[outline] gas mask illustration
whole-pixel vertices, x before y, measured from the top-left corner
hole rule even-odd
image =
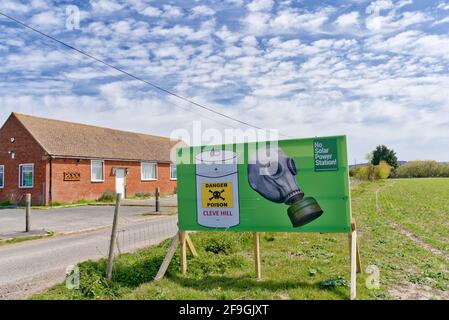
[[[248,166],[248,177],[249,183],[252,188],[266,199],[276,203],[284,203],[289,206],[287,212],[293,227],[299,227],[308,223],[316,219],[322,215],[323,211],[317,202],[313,197],[304,197],[304,193],[297,184],[296,179],[297,170],[294,160],[286,155],[281,148],[267,147],[269,148],[259,148],[250,158]]]

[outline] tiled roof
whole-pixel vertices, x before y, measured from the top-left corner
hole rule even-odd
[[[11,115],[16,117],[49,155],[54,156],[84,158],[91,158],[131,160],[154,160],[163,162],[170,161],[170,148],[178,142],[172,141],[168,138],[106,128],[63,121],[14,113]]]

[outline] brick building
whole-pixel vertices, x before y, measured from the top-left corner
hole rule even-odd
[[[106,191],[121,193],[128,197],[140,192],[145,193],[154,192],[156,187],[160,187],[162,193],[173,193],[176,189],[176,166],[170,162],[170,151],[176,143],[167,138],[92,126],[13,113],[0,129],[0,201],[19,202],[25,193],[32,193],[32,204],[48,204],[52,202],[71,202],[83,199],[96,200]]]

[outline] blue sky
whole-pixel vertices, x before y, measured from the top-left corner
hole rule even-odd
[[[154,83],[212,107],[219,111],[265,128],[278,129],[291,136],[304,137],[323,135],[347,134],[349,142],[350,160],[364,161],[365,154],[381,143],[395,149],[402,160],[424,159],[449,160],[449,2],[416,0],[290,1],[255,0],[197,1],[105,0],[77,1],[23,1],[1,0],[0,10],[77,47]],[[192,129],[192,121],[200,121],[203,128],[223,130],[229,121],[172,98],[22,28],[0,16],[0,121],[4,121],[12,111],[161,135],[168,135],[177,128]],[[79,10],[79,27],[73,24],[73,7]]]

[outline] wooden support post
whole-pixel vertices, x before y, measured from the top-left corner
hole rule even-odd
[[[350,248],[351,252],[350,261],[351,265],[351,269],[350,288],[350,299],[352,300],[356,299],[356,291],[357,263],[357,232],[358,231],[354,230],[351,233],[351,238],[350,236],[351,244]]]
[[[260,239],[258,231],[253,233],[254,250],[255,264],[256,278],[259,280],[261,280],[261,270],[260,251]]]
[[[181,252],[181,260],[182,274],[186,274],[187,270],[187,254],[186,235],[186,231],[180,231]]]
[[[362,272],[362,268],[360,255],[359,244],[357,240],[356,242],[356,259],[357,269],[357,273],[361,273]],[[349,245],[349,250],[350,250],[349,254],[351,255],[351,247],[352,237],[352,233],[351,231],[348,235]],[[352,231],[356,231],[357,229],[356,223],[354,219],[353,219],[351,223],[351,225]]]
[[[356,279],[357,273],[361,273],[362,270],[359,247],[357,239],[357,227],[354,218],[351,222],[351,231],[348,235],[350,252],[351,274],[350,289],[350,296],[351,300],[356,299]]]
[[[158,212],[160,211],[160,188],[158,187],[156,187],[155,196],[155,211]]]
[[[157,274],[153,280],[157,281],[163,278],[175,253],[177,248],[179,244],[180,235],[179,231],[178,231],[173,239],[167,254],[164,259],[161,265]]]
[[[116,196],[116,201],[114,215],[111,234],[109,251],[107,269],[107,278],[110,282],[112,279],[113,260],[114,256],[114,246],[116,242],[116,238],[118,221],[118,217],[120,204],[121,202],[122,194],[118,193]]]
[[[356,255],[357,269],[357,273],[362,273],[362,268],[360,254],[359,245],[359,241],[356,241]]]
[[[25,228],[25,232],[29,232],[31,228],[30,225],[30,220],[31,202],[31,194],[29,193],[28,192],[25,196],[26,205],[25,216],[26,223]]]
[[[186,232],[186,242],[189,249],[189,250],[194,257],[198,256],[197,255],[197,252],[193,244],[193,243],[190,238],[188,232]]]

